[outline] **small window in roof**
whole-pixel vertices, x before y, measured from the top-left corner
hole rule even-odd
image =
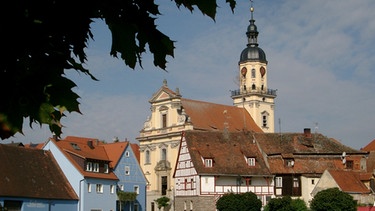
[[[79,146],[75,143],[70,143],[73,148],[73,149],[77,150],[81,150]]]

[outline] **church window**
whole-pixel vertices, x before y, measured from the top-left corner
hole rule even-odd
[[[167,180],[167,176],[162,176],[161,179],[161,189],[162,195],[166,195],[167,193],[167,189],[168,185]]]
[[[167,114],[162,114],[162,128],[168,127],[167,126]]]
[[[262,125],[263,127],[267,127],[267,115],[263,114],[262,117]]]
[[[162,148],[161,151],[161,160],[166,160],[167,156],[167,149],[166,148]]]
[[[254,84],[252,84],[252,90],[255,90],[256,89],[256,85]]]
[[[150,164],[151,163],[150,160],[150,152],[151,151],[147,150],[145,152],[145,164]]]
[[[251,72],[251,77],[254,78],[256,77],[256,73],[255,69],[252,69]]]

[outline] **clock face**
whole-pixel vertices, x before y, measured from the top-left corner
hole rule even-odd
[[[247,68],[245,67],[244,66],[241,70],[242,77],[243,75],[245,77],[247,72]]]
[[[263,77],[265,75],[266,71],[264,67],[262,66],[260,69],[261,76]]]

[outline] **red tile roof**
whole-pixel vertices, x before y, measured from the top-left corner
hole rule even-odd
[[[78,200],[77,196],[62,172],[55,160],[51,152],[38,149],[31,149],[20,147],[7,146],[0,143],[0,158],[1,162],[0,169],[0,196],[7,197],[22,197],[29,198],[52,199]]]
[[[223,131],[225,127],[232,132],[236,132],[245,130],[257,132],[263,132],[257,125],[249,113],[243,108],[232,106],[212,103],[194,100],[189,99],[181,98],[181,102],[184,109],[186,113],[189,117],[193,125],[195,130],[216,131]]]
[[[256,143],[252,141],[252,134],[245,132],[237,132],[229,133],[228,138],[225,133],[221,132],[184,131],[184,135],[191,158],[195,168],[199,174],[233,175],[240,175],[244,176],[249,175],[270,175],[270,174],[262,155],[258,148]],[[205,167],[202,158],[213,158],[213,167]],[[249,166],[246,161],[247,157],[256,159],[256,166]]]
[[[343,192],[352,193],[360,193],[362,194],[371,192],[363,183],[360,179],[360,173],[351,171],[335,170],[327,170],[334,179],[339,187]]]
[[[112,161],[110,166],[112,167],[110,168],[115,168],[120,159],[129,143],[128,141],[124,142],[121,142],[111,143],[100,145],[103,146],[107,154],[109,159]]]
[[[363,148],[362,149],[362,150],[367,151],[375,151],[375,139],[373,140]]]
[[[86,177],[105,179],[118,180],[117,176],[113,172],[105,173],[91,172],[85,171],[83,164],[79,163],[78,162],[76,157],[83,159],[89,159],[105,161],[111,161],[107,154],[103,145],[98,139],[72,136],[67,136],[66,138],[58,141],[51,139],[52,142],[53,140],[61,150],[75,167]]]

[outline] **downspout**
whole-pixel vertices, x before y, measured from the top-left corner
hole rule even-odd
[[[81,190],[81,184],[83,180],[84,182],[84,179],[81,179],[79,182],[79,211],[83,210],[82,209],[82,200],[81,193],[82,195]]]

